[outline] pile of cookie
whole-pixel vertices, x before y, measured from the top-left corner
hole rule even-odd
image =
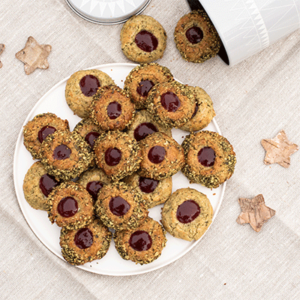
[[[190,241],[199,239],[211,224],[213,213],[212,207],[207,196],[191,188],[180,189],[172,194],[172,176],[181,170],[191,182],[201,184],[209,188],[216,188],[232,176],[236,161],[234,150],[227,140],[215,132],[207,131],[199,131],[207,126],[215,115],[212,100],[202,88],[188,86],[175,81],[169,69],[154,63],[138,65],[126,77],[124,89],[119,88],[107,74],[99,70],[90,70],[78,71],[69,78],[65,91],[66,101],[73,112],[82,119],[71,132],[68,123],[50,112],[35,117],[24,126],[24,144],[33,157],[40,161],[34,163],[25,176],[23,188],[26,200],[33,208],[46,210],[50,221],[62,227],[60,241],[63,257],[72,265],[80,265],[103,257],[108,251],[113,233],[116,248],[122,258],[141,264],[150,263],[159,257],[166,244],[165,230],[175,237]],[[162,225],[148,216],[148,209],[164,203],[162,211]],[[180,146],[173,138],[171,131],[173,127],[191,132]]]

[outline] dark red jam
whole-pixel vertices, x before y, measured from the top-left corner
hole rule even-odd
[[[73,216],[77,213],[78,209],[78,204],[76,200],[74,198],[70,197],[64,197],[58,204],[57,209],[59,214],[63,217],[64,217],[68,218]]]
[[[38,138],[40,143],[41,143],[45,140],[48,135],[52,134],[57,130],[54,127],[50,126],[46,126],[42,128],[38,133]]]
[[[165,109],[169,112],[176,112],[180,106],[181,104],[179,99],[176,94],[175,94],[172,92],[167,92],[161,96],[161,103],[164,108]]]
[[[63,144],[56,147],[53,153],[53,158],[57,160],[63,160],[69,158],[71,154],[71,149],[65,145],[64,146]]]
[[[138,230],[140,231],[135,231],[131,236],[129,240],[129,243],[132,248],[137,251],[146,251],[150,249],[152,245],[152,239],[150,235],[145,231],[142,231]]]
[[[134,138],[138,141],[139,141],[145,138],[149,135],[155,132],[159,132],[158,131],[157,127],[153,124],[148,122],[144,123],[141,123],[134,131]]]
[[[119,196],[115,197],[112,197],[109,203],[109,207],[112,213],[117,216],[122,216],[126,214],[129,210],[131,206],[126,200]]]
[[[39,186],[43,194],[47,197],[51,193],[52,189],[58,185],[60,183],[54,179],[56,177],[46,174],[42,176],[41,177],[39,182]]]
[[[90,97],[94,95],[97,91],[100,86],[99,80],[94,76],[92,75],[85,75],[80,81],[80,87],[82,92],[86,97]]]
[[[158,146],[153,146],[148,153],[148,157],[151,162],[155,164],[159,164],[160,163],[164,160],[166,153],[164,147]]]
[[[158,43],[158,39],[151,33],[145,30],[142,30],[136,35],[135,40],[136,45],[142,50],[146,52],[151,52],[157,49]]]
[[[158,180],[150,179],[151,178],[140,177],[139,180],[139,187],[142,192],[147,193],[153,193],[156,188],[159,182]]]
[[[148,80],[144,80],[140,82],[138,87],[137,88],[137,93],[143,97],[147,97],[149,92],[152,88],[154,85],[154,83],[152,81]]]
[[[93,235],[91,231],[87,228],[82,228],[78,230],[74,238],[74,242],[78,248],[83,249],[89,248],[93,243]]]
[[[101,135],[97,132],[91,132],[89,133],[85,136],[85,140],[90,146],[92,148],[94,147],[96,139]]]
[[[180,205],[178,206],[177,213],[177,217],[178,221],[185,224],[194,221],[199,215],[201,211],[199,206],[195,201],[191,200],[187,200]]]
[[[121,103],[120,105],[119,103],[115,101],[116,102],[112,102],[108,105],[107,110],[107,114],[110,119],[115,119],[117,118],[121,115],[122,111]]]
[[[194,118],[197,113],[199,109],[199,106],[197,102],[196,105],[195,110],[191,118]]]
[[[186,36],[190,43],[195,44],[200,43],[203,38],[203,34],[202,30],[198,27],[190,27],[186,32]]]
[[[215,151],[210,147],[203,147],[198,153],[198,160],[202,165],[206,167],[210,167],[214,165],[215,161]]]
[[[86,189],[92,197],[94,201],[94,203],[97,199],[98,193],[103,186],[103,184],[99,181],[93,181],[88,183]]]
[[[108,148],[105,153],[105,161],[107,165],[112,166],[116,166],[120,161],[122,157],[122,154],[120,150],[116,148]]]

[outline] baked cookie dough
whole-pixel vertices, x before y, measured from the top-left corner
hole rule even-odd
[[[147,99],[147,109],[149,113],[151,113],[156,121],[167,127],[175,127],[179,128],[181,127],[190,120],[195,110],[196,106],[195,96],[190,87],[184,85],[176,81],[160,83],[153,87]]]
[[[162,57],[164,53],[166,46],[167,35],[164,29],[160,23],[153,18],[149,16],[143,15],[138,15],[132,17],[123,25],[120,36],[122,50],[126,57],[131,60],[140,63],[148,63],[156,60]]]
[[[84,171],[88,169],[89,166],[94,158],[94,154],[89,146],[85,141],[78,133],[74,132],[70,133],[69,131],[57,131],[50,135],[42,143],[40,151],[41,161],[49,174],[54,176],[62,180],[69,180],[78,176]]]
[[[188,61],[196,63],[202,63],[207,60],[217,55],[220,49],[221,45],[221,41],[216,30],[207,15],[204,11],[198,10],[199,11],[194,11],[184,16],[179,20],[175,29],[174,36],[175,43],[177,48],[181,54],[182,58]]]
[[[67,120],[63,120],[58,117],[52,113],[45,113],[37,115],[30,121],[25,125],[23,130],[24,140],[24,144],[26,148],[31,154],[34,159],[40,159],[39,151],[42,143],[47,136],[53,133],[58,130],[65,130],[65,131],[69,130],[69,125]]]
[[[117,131],[104,133],[97,140],[94,149],[96,157],[96,162],[99,168],[103,169],[107,176],[113,181],[120,180],[136,171],[140,166],[141,158],[139,153],[140,149],[137,142],[132,138],[128,136],[128,134]]]
[[[135,106],[131,101],[127,93],[120,88],[116,86],[111,85],[101,88],[94,97],[91,107],[91,118],[95,124],[99,126],[102,130],[106,131],[111,130],[122,130],[126,128],[130,123],[134,115],[135,111]]]
[[[23,184],[23,188],[24,196],[29,205],[35,209],[43,210],[47,210],[48,207],[47,202],[47,198],[53,188],[59,185],[59,181],[55,179],[55,177],[48,175],[46,170],[41,162],[35,162],[26,173]]]
[[[141,167],[138,173],[140,176],[154,179],[161,180],[172,176],[178,172],[183,166],[185,162],[183,148],[172,138],[163,133],[158,132],[150,135],[140,142],[141,152],[141,159],[142,157]]]
[[[68,230],[64,228],[61,230],[60,241],[61,250],[62,254],[66,261],[73,265],[81,265],[94,260],[103,258],[106,254],[109,248],[112,236],[112,234],[99,220],[95,220],[86,227],[75,230]]]
[[[166,245],[167,240],[165,236],[165,232],[161,225],[156,221],[148,217],[139,227],[134,229],[115,232],[114,238],[115,244],[116,249],[122,258],[126,260],[130,260],[136,263],[141,265],[150,263],[157,259],[161,254],[163,249]]]
[[[65,91],[65,95],[67,103],[72,111],[77,115],[82,118],[88,118],[90,110],[89,109],[93,96],[97,93],[98,89],[105,86],[114,84],[114,81],[105,73],[99,70],[83,70],[75,72],[68,80]]]
[[[171,177],[161,180],[157,180],[140,176],[136,173],[124,178],[124,182],[130,186],[137,189],[141,194],[146,206],[148,209],[154,207],[163,203],[168,199],[172,192],[172,179]]]
[[[188,188],[183,188],[174,192],[164,205],[162,212],[162,223],[167,232],[169,232],[174,237],[183,239],[188,241],[197,240],[202,236],[211,224],[213,215],[213,209],[206,195],[194,189]]]
[[[131,229],[135,228],[141,224],[148,215],[148,211],[147,211],[141,196],[137,189],[133,187],[129,186],[122,182],[117,182],[110,185],[106,185],[100,190],[97,201],[95,205],[95,209],[96,213],[99,217],[105,226],[112,228],[116,230],[124,230]]]
[[[149,64],[143,64],[136,67],[130,72],[126,78],[124,85],[124,90],[128,92],[137,109],[141,109],[146,108],[146,100],[150,91],[153,87],[155,85],[159,83],[173,81],[173,76],[168,68],[155,63],[151,63]]]
[[[216,188],[232,176],[235,167],[236,161],[235,153],[232,146],[227,139],[215,132],[207,131],[203,131],[191,134],[186,137],[182,144],[185,153],[186,163],[182,169],[182,171],[191,183],[199,183],[209,188]]]

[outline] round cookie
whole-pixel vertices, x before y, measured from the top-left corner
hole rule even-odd
[[[145,204],[148,209],[154,207],[163,203],[168,199],[172,192],[172,179],[171,177],[161,180],[157,180],[140,176],[136,173],[124,178],[124,182],[130,186],[137,189],[142,196],[143,201],[144,200]]]
[[[130,123],[133,117],[135,112],[135,108],[129,97],[125,91],[120,88],[116,86],[111,85],[101,88],[94,97],[91,107],[91,118],[95,124],[99,126],[102,130],[106,131],[111,130],[122,130],[126,128]]]
[[[105,226],[112,228],[116,230],[124,230],[131,229],[135,228],[141,224],[148,215],[148,211],[147,211],[141,196],[137,189],[127,185],[122,182],[117,182],[110,185],[104,186],[100,191],[98,195],[98,199],[95,205],[95,209],[96,213],[99,217]]]
[[[58,130],[65,130],[65,131],[69,130],[69,125],[67,120],[63,120],[58,117],[52,113],[46,113],[37,115],[30,121],[25,125],[23,130],[24,140],[24,144],[26,148],[31,154],[34,159],[40,159],[39,151],[40,151],[41,144],[46,137],[51,134]]]
[[[165,232],[161,225],[156,221],[148,217],[139,227],[134,229],[115,232],[114,238],[115,244],[116,249],[122,258],[126,260],[130,260],[141,265],[150,263],[157,259],[161,254],[163,249],[166,245],[167,240],[165,237]]]
[[[98,89],[107,85],[113,85],[114,81],[105,73],[99,70],[81,70],[76,72],[68,79],[65,91],[65,95],[67,103],[72,111],[77,115],[82,118],[88,118],[90,110],[89,109],[93,96],[97,93]]]
[[[70,181],[71,182],[66,182],[53,189],[53,190],[48,197],[48,216],[51,223],[56,223],[60,227],[64,227],[69,230],[77,229],[84,227],[92,222],[94,218],[94,214],[93,201],[91,196],[86,190],[83,186],[74,182]]]
[[[182,144],[185,153],[186,163],[182,169],[182,171],[191,183],[199,183],[209,188],[216,188],[232,176],[235,167],[236,161],[235,153],[232,146],[227,139],[215,132],[207,131],[203,131],[191,134],[186,137]]]
[[[183,188],[174,192],[164,205],[162,212],[162,223],[167,232],[169,232],[174,237],[183,239],[188,241],[197,240],[202,236],[211,224],[213,215],[213,209],[206,195],[194,189],[188,188]]]
[[[216,115],[213,107],[213,103],[211,99],[207,93],[202,89],[199,87],[192,87],[190,88],[194,91],[196,102],[196,108],[191,120],[184,124],[180,129],[191,132],[196,131],[198,131],[206,127],[212,120],[215,116]]]
[[[141,152],[141,159],[142,157],[141,167],[138,173],[140,176],[153,179],[160,180],[170,177],[177,173],[183,166],[185,162],[184,156],[184,152],[181,146],[172,138],[163,133],[158,132],[150,135],[140,142]]]
[[[147,109],[149,113],[151,113],[156,121],[167,127],[181,127],[190,120],[195,110],[196,106],[195,96],[190,87],[184,85],[176,81],[172,81],[159,84],[153,87],[147,99]]]
[[[136,171],[140,166],[141,158],[139,153],[140,149],[138,144],[134,139],[129,137],[128,134],[117,131],[104,133],[97,140],[94,149],[96,157],[96,162],[99,168],[103,169],[107,176],[113,181],[120,180]]]
[[[164,29],[160,23],[153,18],[149,16],[143,15],[138,15],[132,17],[123,25],[120,36],[122,50],[126,57],[130,60],[140,63],[148,63],[156,60],[162,57],[164,53],[166,46],[167,35]]]
[[[136,112],[135,118],[133,120],[127,132],[129,136],[139,142],[149,135],[155,132],[160,132],[164,133],[169,136],[172,137],[171,129],[164,126],[157,122],[150,113],[145,110],[141,110],[141,111]]]
[[[151,63],[149,64],[143,64],[136,67],[130,72],[126,78],[124,85],[124,89],[130,96],[132,101],[134,102],[137,109],[141,109],[146,108],[146,100],[149,93],[153,86],[159,83],[173,81],[173,76],[168,68],[155,63]]]
[[[59,185],[59,181],[52,176],[48,175],[42,163],[38,161],[33,164],[27,172],[25,176],[23,184],[23,188],[24,196],[29,205],[35,209],[43,210],[47,211],[48,207],[47,202],[47,198],[53,188]]]
[[[70,133],[69,131],[57,131],[48,136],[43,142],[40,149],[41,161],[49,174],[54,176],[62,180],[69,180],[78,176],[84,171],[88,169],[89,166],[94,158],[91,148],[79,134],[75,132]]]
[[[81,265],[94,260],[103,258],[106,254],[109,248],[112,236],[112,234],[99,220],[95,220],[86,227],[75,230],[68,230],[64,228],[61,230],[60,241],[61,250],[62,254],[66,261],[73,265]]]
[[[217,55],[220,49],[221,45],[221,41],[216,30],[205,12],[201,10],[193,11],[188,14],[184,16],[179,20],[175,29],[174,36],[175,43],[177,48],[181,54],[182,58],[188,61],[196,63],[202,63],[207,60]]]

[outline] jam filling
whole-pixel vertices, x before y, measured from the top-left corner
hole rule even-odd
[[[157,49],[158,43],[158,39],[151,33],[145,30],[142,30],[136,35],[135,40],[136,45],[142,50],[146,52],[151,52]]]
[[[139,187],[142,192],[147,193],[153,193],[156,188],[159,182],[158,180],[150,179],[151,178],[140,177],[139,180]]]
[[[64,197],[58,204],[57,209],[59,214],[63,217],[68,218],[73,216],[77,213],[78,209],[78,204],[76,200],[74,198],[70,197]]]
[[[195,44],[200,43],[203,38],[203,34],[202,30],[198,27],[195,27],[197,26],[189,28],[186,32],[186,36],[190,43]]]
[[[194,118],[197,113],[199,109],[199,106],[197,102],[196,105],[195,110],[191,118]]]
[[[116,166],[120,161],[122,157],[122,154],[120,150],[116,148],[108,148],[105,153],[105,161],[107,165],[112,166]]]
[[[70,157],[71,153],[72,152],[70,148],[63,144],[56,147],[53,153],[53,158],[57,160],[64,160]]]
[[[101,135],[97,132],[91,132],[89,133],[85,136],[85,140],[90,146],[92,148],[94,147],[96,139]]]
[[[137,88],[137,92],[140,96],[145,97],[147,97],[149,92],[152,88],[154,85],[154,83],[152,81],[148,80],[142,80],[139,84],[139,86]]]
[[[210,167],[214,165],[215,161],[215,151],[210,147],[203,147],[198,153],[198,160],[200,164],[206,167]]]
[[[177,217],[178,221],[185,224],[194,221],[199,215],[201,211],[199,206],[195,201],[191,200],[187,200],[180,205],[178,206],[177,213]]]
[[[51,193],[52,189],[58,185],[59,183],[59,182],[55,180],[55,177],[47,174],[42,175],[39,182],[39,186],[43,194],[47,197]]]
[[[86,97],[90,97],[94,95],[97,91],[100,86],[99,79],[92,75],[86,75],[81,79],[79,84],[82,92]]]
[[[98,193],[103,186],[103,184],[99,181],[92,181],[88,183],[86,189],[92,197],[94,201],[94,203],[97,199]]]
[[[40,143],[41,143],[45,140],[48,135],[52,134],[57,130],[54,127],[50,126],[44,126],[38,133],[38,138]]]
[[[115,101],[113,102],[112,102],[108,105],[107,110],[107,114],[109,118],[113,120],[117,118],[121,115],[122,111],[121,103],[120,105],[119,103]]]
[[[126,214],[129,210],[131,206],[126,200],[119,196],[115,197],[112,197],[109,203],[109,207],[112,213],[117,216],[122,216]]]
[[[132,248],[137,251],[146,251],[150,249],[152,245],[152,239],[150,235],[145,231],[144,231],[138,230],[140,231],[135,231],[131,236],[129,240],[129,243]]]
[[[159,164],[160,163],[164,160],[166,153],[164,147],[158,146],[153,146],[148,153],[148,157],[151,162],[155,164]]]
[[[90,247],[93,243],[93,235],[91,231],[87,228],[82,228],[78,230],[74,238],[74,242],[77,247],[81,249],[85,249]]]
[[[141,123],[134,131],[134,138],[138,141],[139,141],[145,138],[149,135],[155,132],[159,132],[158,131],[157,127],[153,124],[148,122],[144,123]]]
[[[164,108],[165,109],[169,112],[176,112],[180,106],[181,104],[179,99],[177,95],[172,92],[167,92],[161,96],[161,103]]]

